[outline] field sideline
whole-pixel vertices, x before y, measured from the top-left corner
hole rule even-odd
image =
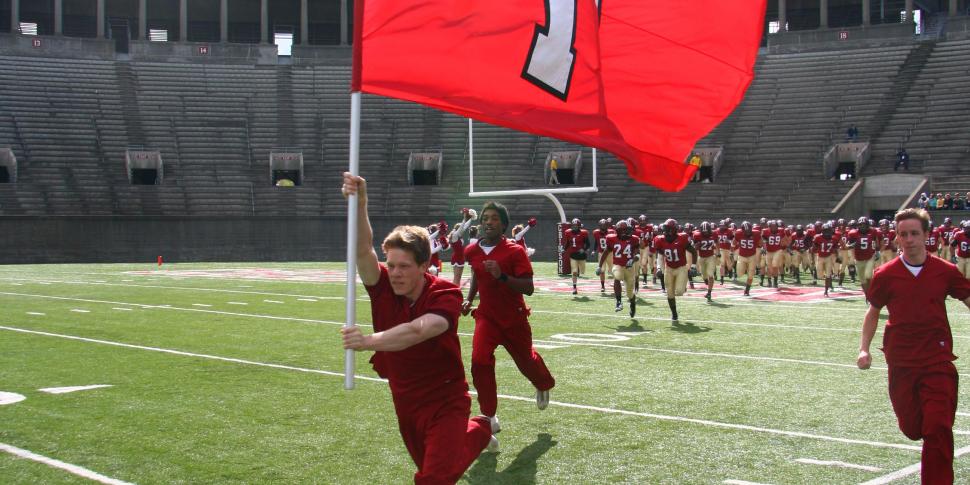
[[[357,354],[357,389],[342,390],[343,357],[338,330],[344,318],[342,263],[222,264],[0,266],[0,483],[47,483],[410,483],[414,468],[399,436],[388,389],[367,365],[368,354]],[[550,263],[536,263],[538,292],[527,300],[536,344],[557,380],[549,410],[537,411],[532,388],[501,348],[497,353],[501,453],[483,453],[461,483],[722,483],[799,484],[918,483],[919,442],[908,441],[897,428],[887,396],[885,362],[877,351],[872,371],[859,371],[854,364],[865,305],[854,284],[825,301],[811,284],[778,291],[754,286],[754,298],[744,298],[731,282],[715,290],[713,305],[702,300],[703,286],[678,302],[681,321],[672,325],[664,298],[652,284],[642,291],[636,319],[613,311],[613,295],[601,295],[598,282],[586,278],[576,298]],[[962,303],[947,300],[959,373],[970,377],[970,318]],[[970,450],[970,400],[962,389],[954,437],[958,455]],[[474,321],[463,316],[459,329],[467,373]],[[970,484],[970,457],[955,460],[956,481]],[[358,321],[364,326],[371,321],[365,291],[358,289]],[[111,386],[54,393],[41,389],[95,385]],[[26,399],[3,405],[5,398],[17,395]]]

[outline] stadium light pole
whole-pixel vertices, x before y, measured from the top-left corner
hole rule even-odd
[[[357,194],[348,197],[347,242],[346,320],[345,327],[349,328],[356,325],[356,276],[357,254],[356,250],[358,226],[358,211]],[[349,172],[355,176],[359,175],[359,153],[361,94],[358,90],[351,93],[351,107],[349,161]],[[349,390],[354,389],[355,355],[353,350],[347,349],[345,353],[344,378],[344,389]]]

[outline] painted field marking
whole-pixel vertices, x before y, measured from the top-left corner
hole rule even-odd
[[[320,296],[271,292],[249,291],[215,288],[203,288],[180,286],[151,285],[139,284],[101,283],[94,283],[87,281],[66,281],[44,280],[51,283],[77,285],[120,286],[127,287],[189,291],[213,292],[237,294],[245,294],[265,296],[273,296],[296,297],[312,298],[315,300],[345,300],[344,296]],[[0,280],[25,281],[37,282],[37,280],[30,280],[22,278],[0,278]]]
[[[729,485],[769,485],[766,484],[741,480],[729,479],[721,483]]]
[[[23,286],[23,284],[19,283],[11,283],[12,286]]]
[[[953,434],[958,435],[970,435],[970,431],[962,430],[952,430]]]
[[[77,313],[90,313],[90,311],[89,310],[79,309],[72,309],[69,311]]]
[[[264,299],[263,301],[266,303],[281,304],[285,303],[283,301],[273,300]]]
[[[118,307],[114,307],[111,309],[119,311],[133,311],[133,309],[132,308]]]
[[[551,349],[566,348],[570,346],[568,345],[563,345],[541,344],[537,344],[533,343],[533,348],[542,349]]]
[[[248,305],[248,303],[243,302],[239,302],[229,301],[231,302],[227,302],[227,304],[232,305]]]
[[[840,461],[833,461],[819,460],[804,458],[799,458],[793,461],[798,463],[807,464],[827,466],[831,466],[854,469],[872,472],[879,472],[883,470],[878,467],[853,464]]]
[[[26,312],[26,314],[36,316],[46,316],[46,314],[45,313],[35,312]]]
[[[568,342],[594,343],[615,342],[621,342],[630,340],[629,336],[614,334],[578,333],[567,333],[565,334],[555,334],[550,337],[554,339],[564,340]]]
[[[856,369],[857,365],[795,359],[708,352],[689,351],[635,346],[624,346],[590,341],[584,342],[577,342],[578,345],[597,347],[658,352],[685,355],[782,362],[788,363]],[[161,306],[107,301],[80,299],[42,295],[23,294],[0,292],[0,295],[9,295],[61,300],[127,305],[145,308],[157,308],[181,311],[187,311],[225,315],[319,324],[339,325],[343,326],[345,322],[308,319],[228,312],[190,308],[171,307],[167,305]],[[562,345],[562,341],[534,339],[534,343],[557,345]],[[886,367],[873,366],[872,369],[885,371]],[[471,336],[474,334],[458,332],[460,336]],[[372,326],[369,324],[357,324],[361,326]],[[598,335],[614,335],[612,334],[594,334]]]
[[[38,391],[43,392],[50,394],[63,394],[87,390],[90,390],[102,388],[113,387],[112,385],[89,385],[85,386],[76,386],[62,387],[46,388],[38,389]]]
[[[318,299],[308,298],[297,298],[298,301],[312,302],[316,302],[320,301]]]
[[[191,305],[194,306],[208,308],[212,307],[212,305],[196,303]]]
[[[960,412],[956,412],[956,415],[960,416],[969,417],[970,417],[970,413]]]
[[[250,285],[238,285],[239,288],[251,288],[254,286]]]
[[[626,346],[588,341],[584,342],[576,341],[577,345],[628,350],[646,351],[685,355],[780,362],[798,364],[856,369],[856,364],[848,364],[797,359],[711,352],[690,351],[650,347]],[[253,314],[175,307],[168,305],[151,305],[132,303],[82,299],[41,295],[0,292],[1,295],[21,296],[60,300],[121,305],[129,305],[142,308],[197,312],[224,315],[318,324],[338,325],[343,326],[344,322]],[[562,345],[562,341],[534,339],[534,343],[557,345]],[[873,370],[886,370],[886,367],[872,366]],[[473,336],[469,333],[458,333],[462,336]],[[358,323],[358,326],[371,326],[371,324]],[[970,377],[970,374],[958,374],[964,377]],[[614,334],[595,334],[599,335],[616,335]]]
[[[920,472],[921,468],[921,463],[918,462],[914,464],[868,481],[859,485],[884,485],[901,478]],[[970,452],[970,446],[968,446],[955,450],[954,455],[954,459]]]
[[[23,401],[27,398],[21,394],[9,392],[4,392],[0,391],[0,406],[4,405],[8,405]]]
[[[21,458],[27,459],[69,472],[74,475],[104,484],[113,485],[133,485],[129,483],[109,477],[103,475],[85,468],[41,455],[4,443],[0,443],[0,450]]]
[[[642,417],[660,420],[695,424],[714,427],[771,434],[791,437],[812,439],[849,444],[863,445],[881,448],[888,448],[920,452],[922,447],[906,444],[890,443],[844,438],[793,431],[781,430],[677,416],[672,416],[610,408],[568,403],[550,400],[550,405],[566,408],[592,411],[608,414]],[[70,340],[165,353],[169,354],[249,365],[339,377],[344,377],[343,373],[330,371],[275,364],[168,349],[123,343],[70,335],[52,333],[6,326],[0,326],[0,330],[4,330],[27,334],[60,338]],[[535,404],[535,398],[499,394],[498,398]],[[355,378],[372,382],[386,382],[386,380],[367,376],[355,375]]]

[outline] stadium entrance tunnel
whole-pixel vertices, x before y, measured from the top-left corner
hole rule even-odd
[[[161,185],[163,181],[163,162],[159,151],[155,150],[140,149],[128,149],[125,156],[129,182],[133,185]]]
[[[17,162],[15,156],[10,148],[0,148],[0,183],[15,183],[17,176]]]
[[[567,151],[552,151],[547,154],[545,164],[544,177],[547,182],[551,182],[552,162],[556,161],[556,177],[558,184],[564,184],[571,185],[576,184],[581,173],[582,165],[582,152],[578,150],[571,150]]]
[[[272,185],[278,187],[299,186],[303,184],[304,166],[303,155],[302,151],[283,150],[270,152],[270,180]]]
[[[410,185],[439,185],[440,181],[443,162],[441,151],[429,151],[427,152],[411,152],[409,156],[408,165],[408,181]]]

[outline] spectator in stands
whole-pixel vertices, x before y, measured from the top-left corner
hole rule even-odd
[[[966,196],[965,197],[965,210],[970,210],[970,192],[967,192]]]
[[[700,181],[700,168],[703,162],[701,157],[697,153],[693,153],[688,162],[691,166],[692,165],[698,168],[697,169],[694,174],[692,181]]]
[[[294,187],[295,183],[291,180],[286,178],[282,178],[277,181],[276,186],[277,187]]]
[[[899,168],[902,167],[907,171],[909,171],[909,167],[910,157],[908,153],[904,147],[900,147],[900,149],[897,155],[897,161],[894,167],[894,171],[898,171]]]
[[[856,141],[858,137],[859,131],[855,125],[853,123],[847,130],[847,141],[854,142]]]
[[[559,185],[560,183],[557,176],[558,164],[556,159],[552,158],[549,164],[550,174],[549,185]]]
[[[950,193],[946,193],[944,197],[943,205],[942,209],[947,210],[953,210],[954,206],[954,201],[952,196]]]
[[[944,209],[944,196],[941,192],[936,195],[937,203],[936,207],[939,211]]]
[[[954,199],[954,210],[966,210],[966,203],[967,201],[962,194],[958,194]]]
[[[924,192],[920,196],[917,202],[917,206],[922,209],[928,209],[929,205],[929,199],[928,195]]]
[[[928,202],[928,209],[933,210],[937,209],[937,203],[938,201],[936,196],[931,194],[931,195]]]

